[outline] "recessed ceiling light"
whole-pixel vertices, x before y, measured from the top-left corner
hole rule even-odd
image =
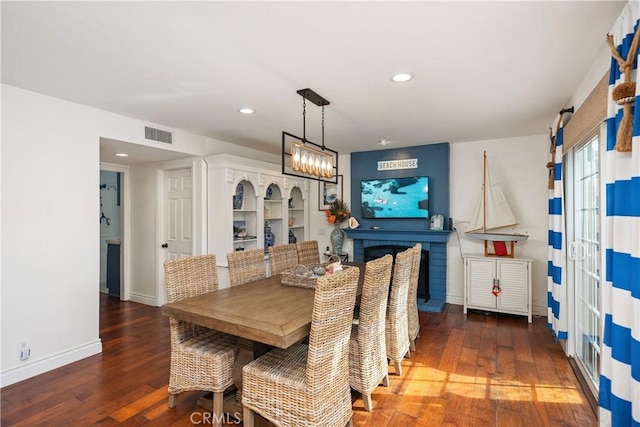
[[[411,73],[399,73],[392,76],[391,79],[393,82],[402,83],[412,80],[415,76]]]
[[[253,114],[256,112],[253,109],[244,107],[244,108],[237,109],[239,110],[237,111],[243,114]]]
[[[122,157],[128,157],[128,154],[119,152],[120,153],[115,153],[114,152],[115,156]]]

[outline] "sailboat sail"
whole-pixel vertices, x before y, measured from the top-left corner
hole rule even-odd
[[[487,162],[486,153],[484,153],[484,162],[483,194],[470,222],[469,229],[466,233],[469,237],[485,240],[504,241],[512,241],[525,240],[528,236],[520,234],[508,234],[494,233],[489,230],[492,230],[517,225],[517,221],[499,184],[492,182]]]
[[[485,167],[485,175],[483,192],[484,196],[480,198],[480,201],[470,223],[470,231],[489,230],[516,225],[517,221],[499,184],[492,182],[488,167]]]

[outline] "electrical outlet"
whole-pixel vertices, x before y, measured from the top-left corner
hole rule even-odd
[[[19,342],[18,349],[18,356],[21,361],[25,361],[25,360],[29,359],[30,355],[31,347],[30,341],[28,339],[24,339]]]

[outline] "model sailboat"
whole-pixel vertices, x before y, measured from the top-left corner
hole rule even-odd
[[[469,230],[465,232],[467,236],[485,241],[485,255],[489,255],[487,241],[493,241],[497,252],[499,247],[504,247],[504,243],[495,243],[498,242],[511,242],[511,251],[509,256],[513,256],[513,248],[514,242],[525,240],[530,236],[516,233],[501,233],[494,230],[517,225],[517,221],[502,190],[498,184],[491,181],[487,161],[486,151],[484,153],[482,196],[469,226]],[[501,251],[495,254],[501,255],[507,255]]]

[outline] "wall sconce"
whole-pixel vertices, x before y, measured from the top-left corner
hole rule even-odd
[[[296,92],[303,97],[303,138],[284,131],[282,133],[282,174],[306,178],[333,183],[337,183],[338,167],[338,152],[324,146],[324,105],[330,105],[328,101],[310,89],[303,89]],[[322,145],[316,144],[306,139],[306,99],[317,105],[322,107]]]

